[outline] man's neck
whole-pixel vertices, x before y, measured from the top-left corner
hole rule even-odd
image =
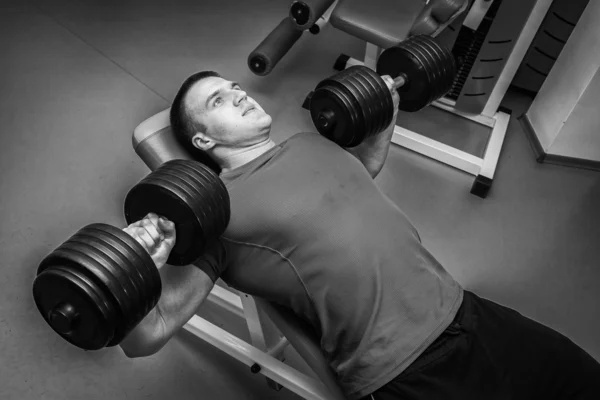
[[[221,166],[221,171],[222,173],[231,171],[248,163],[259,157],[277,145],[273,140],[270,139],[258,145],[246,149],[242,149],[234,152],[228,156],[226,161]]]

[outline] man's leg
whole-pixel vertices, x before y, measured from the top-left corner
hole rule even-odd
[[[465,300],[454,322],[410,367],[391,382],[371,395],[374,400],[449,399],[483,399],[487,400],[504,399],[582,399],[600,399],[600,364],[565,336],[522,315],[515,311],[465,291]]]

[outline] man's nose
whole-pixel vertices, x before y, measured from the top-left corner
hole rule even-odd
[[[237,106],[243,101],[247,98],[247,93],[244,91],[238,91],[235,95],[235,105]]]

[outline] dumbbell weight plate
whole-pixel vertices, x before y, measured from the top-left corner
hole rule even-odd
[[[203,223],[204,243],[216,236],[221,236],[216,233],[219,224],[221,224],[222,217],[219,212],[219,208],[217,203],[216,196],[211,196],[211,193],[205,189],[207,186],[207,182],[202,182],[200,177],[196,174],[191,173],[188,169],[180,167],[176,165],[165,167],[164,172],[171,172],[175,174],[188,185],[189,190],[193,191],[194,198],[203,211],[204,218]]]
[[[171,251],[167,263],[171,265],[188,265],[197,259],[203,252],[204,229],[201,216],[195,206],[193,197],[188,194],[171,182],[154,173],[143,179],[142,183],[132,189],[126,200],[125,216],[129,223],[142,219],[151,212],[161,216],[174,223],[177,237],[175,245]]]
[[[344,98],[347,104],[353,104],[348,108],[348,112],[353,116],[351,127],[353,129],[348,129],[342,141],[338,143],[344,147],[352,147],[351,143],[364,137],[367,128],[366,125],[368,121],[364,118],[363,107],[364,99],[361,98],[359,94],[354,92],[352,87],[347,84],[348,76],[340,79],[329,79],[326,88],[333,90],[332,94],[337,93]],[[345,73],[348,71],[344,71],[338,75]]]
[[[155,213],[164,217],[175,224],[177,240],[166,263],[173,265],[188,265],[202,254],[200,246],[192,246],[191,243],[197,243],[202,240],[202,226],[194,208],[190,203],[191,199],[173,185],[167,182],[152,180],[153,173],[145,178],[128,192],[124,204],[124,213],[128,224],[141,220],[149,213]],[[160,170],[160,166],[155,172]]]
[[[143,285],[144,281],[138,270],[123,255],[106,245],[102,239],[85,233],[79,232],[68,239],[72,243],[77,243],[82,246],[82,250],[88,255],[114,272],[127,294],[132,311],[136,319],[141,315],[142,317],[147,313],[145,305],[147,296],[146,289]]]
[[[428,74],[421,62],[421,60],[410,51],[403,47],[402,44],[386,49],[380,56],[377,63],[377,73],[380,75],[389,75],[394,79],[402,73],[408,77],[406,84],[397,89],[400,96],[400,102],[399,106],[400,110],[411,112],[418,111],[426,105],[431,95],[431,88]]]
[[[432,47],[433,39],[425,36],[419,36],[414,38],[414,47],[417,48],[427,55],[431,63],[426,66],[426,70],[430,72],[433,91],[431,91],[431,96],[428,102],[428,105],[440,97],[445,83],[446,69],[442,59],[441,49],[436,49]]]
[[[438,59],[438,65],[441,69],[441,77],[436,87],[438,89],[434,99],[436,100],[446,95],[451,88],[455,78],[456,72],[456,65],[454,56],[449,50],[444,48],[436,41],[432,38],[428,37],[424,37],[420,39],[424,46],[428,46],[432,51],[433,54],[437,55]]]
[[[323,95],[325,103],[329,100],[345,107],[346,114],[350,116],[349,120],[344,117],[342,117],[347,124],[350,120],[350,126],[353,130],[346,129],[342,130],[337,127],[337,122],[328,131],[337,131],[335,137],[340,137],[339,141],[333,140],[338,144],[350,142],[355,135],[357,131],[363,130],[365,121],[361,118],[358,101],[341,81],[349,74],[348,70],[346,69],[333,76],[326,79],[320,82],[315,89],[320,91],[319,98]],[[324,108],[318,107],[315,114],[318,116],[320,112],[331,108]],[[312,102],[314,98],[314,92],[311,101],[311,107],[313,107]],[[335,114],[336,120],[339,119],[339,114]],[[313,120],[318,128],[315,118],[313,116]]]
[[[211,230],[213,222],[212,219],[215,210],[210,209],[215,206],[210,204],[210,200],[194,188],[194,186],[181,177],[182,172],[169,170],[170,167],[164,167],[160,172],[153,176],[153,179],[158,179],[163,181],[167,181],[171,184],[174,185],[185,194],[187,202],[194,211],[197,218],[202,229],[201,237],[197,243],[192,245],[202,246],[202,254],[205,250],[205,244],[212,233]]]
[[[377,98],[378,103],[380,106],[382,111],[379,115],[378,122],[374,131],[373,134],[378,134],[390,124],[394,111],[393,98],[392,100],[391,92],[382,78],[369,68],[363,68],[364,78],[370,83],[374,90],[378,93]]]
[[[355,135],[347,140],[347,146],[351,147],[353,142],[361,139],[368,133],[372,126],[372,111],[370,102],[368,101],[369,93],[361,87],[360,82],[358,82],[357,72],[356,68],[350,67],[333,76],[328,80],[334,82],[342,90],[348,93],[356,107],[352,109],[360,123],[356,129]]]
[[[351,67],[349,75],[342,80],[343,84],[351,90],[357,101],[360,105],[360,109],[364,123],[364,131],[362,134],[355,136],[349,146],[349,147],[353,147],[358,143],[362,142],[364,138],[370,136],[374,130],[377,122],[377,117],[381,112],[380,105],[378,102],[378,98],[373,92],[373,90],[364,79],[361,69],[356,69]]]
[[[205,192],[211,196],[216,202],[220,217],[217,227],[216,235],[220,236],[225,232],[230,220],[230,199],[229,194],[225,185],[219,177],[211,170],[203,166],[199,165],[199,163],[180,160],[174,160],[173,164],[187,170],[199,179],[203,177],[205,184],[202,186]]]
[[[420,36],[416,36],[400,44],[403,46],[415,56],[419,61],[428,77],[427,80],[428,84],[427,93],[428,96],[426,102],[420,107],[423,108],[431,103],[430,102],[434,99],[437,92],[437,85],[439,82],[439,77],[438,66],[433,55],[429,53],[428,49],[422,45]]]
[[[430,103],[439,98],[439,94],[444,82],[445,70],[445,65],[443,64],[441,54],[432,47],[430,38],[423,36],[417,36],[415,39],[415,45],[423,52],[427,54],[432,63],[426,69],[431,73],[432,79],[435,83],[431,92],[431,96],[428,103]]]
[[[357,107],[344,95],[336,88],[332,86],[321,86],[315,90],[311,98],[310,105],[310,111],[312,120],[317,122],[319,113],[325,110],[331,110],[336,117],[334,125],[328,129],[323,128],[315,123],[320,134],[324,136],[343,147],[347,147],[347,143],[356,135],[353,128],[357,126],[351,124],[357,120],[355,109]]]
[[[95,283],[84,275],[71,268],[73,263],[52,253],[43,260],[33,285],[33,295],[37,308],[44,319],[53,330],[67,341],[80,348],[88,350],[95,350],[105,347],[113,337],[115,330],[120,318],[116,311],[114,302],[105,296]],[[57,310],[68,304],[73,316],[71,325],[65,318],[55,319],[51,318],[52,310]],[[69,311],[62,314],[70,315]]]
[[[72,261],[71,270],[77,271],[81,274],[86,276],[97,285],[105,296],[114,300],[115,308],[121,317],[120,326],[132,315],[133,302],[136,298],[128,295],[122,283],[119,278],[120,272],[115,273],[113,269],[105,264],[98,261],[93,254],[89,254],[84,247],[77,243],[74,243],[67,240],[56,249],[53,253],[55,253],[64,259]]]
[[[130,236],[126,233],[119,229],[108,225],[100,224],[91,224],[80,231],[102,240],[104,244],[112,249],[116,253],[121,254],[123,259],[127,260],[127,263],[123,262],[123,266],[128,265],[126,268],[130,268],[138,272],[140,280],[140,285],[143,290],[143,301],[145,305],[144,313],[146,314],[153,308],[160,297],[161,289],[161,283],[160,276],[152,260],[145,250]],[[128,243],[129,240],[134,242],[139,251],[146,253],[147,257],[142,257],[135,251],[131,247],[131,243]]]
[[[162,287],[162,282],[158,271],[151,257],[145,249],[131,236],[122,230],[110,225],[99,223],[87,225],[84,229],[91,232],[99,237],[102,237],[105,242],[109,243],[114,247],[119,249],[142,273],[144,277],[144,285],[149,291],[158,301]]]

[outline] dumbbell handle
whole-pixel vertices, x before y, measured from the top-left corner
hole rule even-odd
[[[394,79],[393,89],[397,89],[401,87],[406,84],[407,78],[406,80],[406,75],[402,74],[399,75],[399,76]]]

